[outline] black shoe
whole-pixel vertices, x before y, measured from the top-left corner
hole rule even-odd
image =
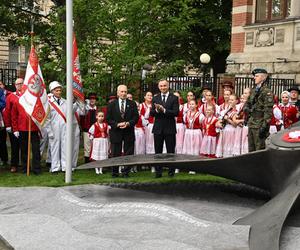
[[[90,162],[90,158],[88,157],[84,157],[85,159],[85,163],[89,163]]]
[[[174,177],[174,172],[169,172],[168,175],[170,177]]]
[[[118,178],[119,176],[119,174],[112,174],[112,178]]]
[[[35,170],[33,171],[34,175],[40,175],[41,174],[41,170]]]
[[[58,175],[58,171],[53,171],[55,172],[51,172],[52,175]]]
[[[50,171],[51,167],[51,163],[47,162],[46,161],[46,166]]]
[[[161,178],[162,176],[162,174],[160,173],[156,173],[155,178]]]

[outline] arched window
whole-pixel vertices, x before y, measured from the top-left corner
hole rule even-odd
[[[291,0],[257,0],[256,3],[256,22],[265,22],[273,20],[284,19],[289,16],[290,12],[291,4]]]

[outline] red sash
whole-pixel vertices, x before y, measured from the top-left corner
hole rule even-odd
[[[53,101],[49,101],[50,104],[57,112],[63,119],[66,123],[66,118],[64,114],[59,107],[55,104],[54,103]]]

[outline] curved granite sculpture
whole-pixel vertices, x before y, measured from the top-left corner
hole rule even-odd
[[[291,143],[283,141],[282,137],[287,133],[294,131],[300,131],[300,123],[296,123],[291,129],[278,132],[267,139],[266,144],[266,149],[239,156],[220,159],[203,159],[196,156],[168,154],[144,155],[118,157],[106,160],[93,162],[80,166],[79,169],[85,169],[98,167],[102,167],[138,165],[147,165],[151,166],[161,164],[167,167],[175,167],[182,170],[194,171],[200,173],[210,174],[223,177],[263,189],[270,192],[272,199],[264,205],[252,213],[245,217],[238,220],[233,224],[246,225],[250,225],[249,246],[251,250],[275,250],[279,249],[279,241],[282,228],[287,217],[293,209],[299,209],[300,177],[300,142],[295,142]]]

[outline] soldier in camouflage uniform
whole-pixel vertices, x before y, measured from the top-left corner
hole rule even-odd
[[[268,75],[267,71],[263,69],[256,69],[251,73],[253,74],[256,86],[252,90],[247,102],[244,108],[245,113],[248,114],[248,125],[249,129],[248,136],[248,142],[249,152],[260,150],[265,148],[265,141],[269,134],[269,125],[271,120],[274,101],[273,94],[271,90],[267,87],[266,83]]]

